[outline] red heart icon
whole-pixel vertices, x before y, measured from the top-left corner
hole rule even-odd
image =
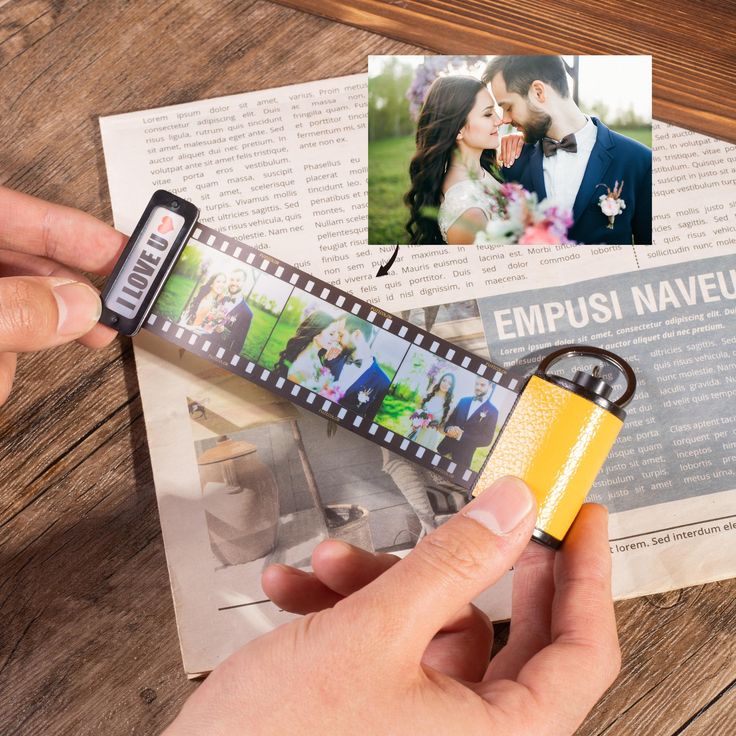
[[[157,229],[158,232],[162,234],[166,234],[174,229],[172,218],[168,216],[164,216],[161,221]]]

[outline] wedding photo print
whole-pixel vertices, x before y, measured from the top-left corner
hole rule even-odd
[[[256,361],[274,327],[292,289],[290,285],[233,257],[191,240],[179,258],[153,308],[153,312],[196,334],[205,336],[215,348],[220,348]]]
[[[521,245],[594,244],[649,245],[652,241],[652,165],[651,56],[369,56],[369,243],[374,245],[413,244],[517,244]]]
[[[362,416],[372,416],[380,404],[408,348],[407,342],[401,338],[300,289],[294,289],[286,304],[258,361],[259,365]]]
[[[480,470],[518,395],[492,382],[490,377],[478,375],[462,368],[427,350],[412,345],[373,421],[452,461],[462,468],[468,468],[476,472]]]

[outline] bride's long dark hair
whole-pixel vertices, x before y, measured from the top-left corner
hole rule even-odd
[[[193,322],[196,316],[197,311],[204,298],[209,294],[213,287],[215,281],[221,276],[227,277],[224,272],[219,272],[212,275],[198,291],[196,295],[187,308],[186,313],[184,316],[184,321],[188,323]]]
[[[449,414],[452,403],[456,380],[454,374],[448,372],[442,375],[422,401],[421,408],[424,408],[439,390],[442,382],[446,377],[450,379],[451,385],[446,394],[443,404],[443,412],[442,417],[438,424],[439,426],[443,426]]]
[[[442,200],[442,185],[450,163],[457,135],[465,125],[478,93],[485,85],[472,76],[455,75],[437,78],[431,85],[419,115],[416,134],[416,151],[409,168],[411,187],[403,198],[410,211],[410,218],[406,225],[411,244],[440,244],[444,242],[438,226],[436,212]],[[481,156],[481,166],[497,178],[495,162],[496,154],[494,150],[486,149]]]
[[[299,325],[293,337],[289,339],[283,351],[279,353],[279,358],[274,367],[276,374],[282,376],[286,376],[291,365],[298,356],[311,342],[317,336],[329,325],[334,321],[335,317],[320,311],[313,311]]]

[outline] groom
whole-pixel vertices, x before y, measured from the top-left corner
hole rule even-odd
[[[371,349],[370,342],[374,334],[374,327],[364,320],[353,315],[349,315],[338,320],[339,326],[338,339],[342,349],[339,355],[331,360],[324,360],[323,364],[330,369],[338,385],[344,392],[338,404],[364,416],[372,416],[378,409],[390,385],[390,380],[378,363]]]
[[[486,378],[475,376],[474,396],[468,396],[460,399],[445,423],[445,437],[438,446],[438,452],[452,460],[462,467],[469,468],[476,449],[489,445],[493,438],[498,418],[498,411],[490,400],[492,395],[491,382]]]
[[[223,317],[213,328],[210,339],[215,346],[222,347],[235,354],[241,354],[253,318],[253,314],[247,303],[243,292],[247,279],[244,269],[237,268],[228,273],[227,293],[223,300]]]
[[[573,214],[573,224],[568,234],[571,240],[585,244],[652,244],[652,154],[649,148],[627,137],[612,131],[596,118],[588,117],[577,107],[570,94],[563,60],[558,56],[496,56],[488,64],[483,76],[484,83],[490,84],[494,97],[503,112],[502,123],[511,125],[524,134],[525,144],[519,159],[503,173],[506,180],[518,182],[528,190],[536,193],[540,201],[548,197]],[[616,183],[624,182],[620,197],[626,205],[613,219],[613,227],[609,228],[609,216],[600,208],[599,197],[614,189]]]

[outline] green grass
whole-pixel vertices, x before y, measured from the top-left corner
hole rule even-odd
[[[163,289],[154,305],[154,311],[172,321],[177,322],[193,290],[195,283],[192,279],[175,274],[172,274],[167,280]]]
[[[404,228],[408,217],[408,209],[403,202],[403,197],[409,188],[409,164],[415,150],[413,135],[403,137],[369,142],[369,244],[382,244],[409,243],[408,234]]]
[[[408,172],[409,164],[415,150],[414,136],[406,136],[369,142],[369,209],[368,213],[369,243],[377,245],[408,243],[408,235],[405,229],[405,225],[408,218],[408,209],[403,202],[403,196],[408,191],[410,183]],[[621,134],[638,141],[651,148],[652,144],[652,132],[650,127],[618,129]]]
[[[391,365],[377,360],[379,366],[390,380],[392,381],[397,371],[398,366]]]
[[[414,403],[399,399],[391,395],[387,395],[384,399],[374,419],[374,422],[402,436],[408,436],[412,428],[409,418],[416,408]]]
[[[408,437],[412,429],[409,417],[416,408],[415,403],[399,399],[394,396],[388,395],[383,401],[379,410],[375,417],[374,422],[404,437]],[[473,471],[478,472],[486,458],[491,445],[477,449],[473,456],[470,467]]]
[[[275,316],[265,311],[250,302],[249,305],[253,313],[253,318],[247,334],[244,346],[241,355],[253,361],[257,361],[262,350],[277,320]]]
[[[262,355],[258,361],[259,365],[269,370],[273,370],[275,365],[278,360],[280,352],[284,349],[289,339],[294,336],[297,325],[286,322],[279,322],[273,330],[271,337],[266,345]]]
[[[178,321],[196,282],[189,278],[175,274],[170,276],[154,307],[155,312],[169,319],[174,322]],[[248,300],[248,305],[253,313],[252,320],[241,355],[252,361],[256,361],[277,320],[276,316],[263,310]]]
[[[616,132],[633,139],[645,145],[650,148],[652,147],[652,132],[651,127],[642,127],[638,128],[632,128],[618,129]]]

